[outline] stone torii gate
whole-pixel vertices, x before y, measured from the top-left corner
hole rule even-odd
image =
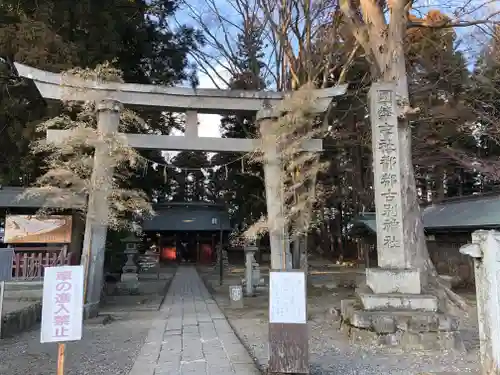
[[[198,137],[198,113],[226,114],[241,111],[256,112],[262,133],[272,140],[274,135],[266,133],[266,123],[281,115],[275,109],[285,94],[280,92],[179,88],[174,88],[151,85],[111,83],[103,83],[73,78],[65,82],[62,75],[36,69],[19,63],[14,63],[19,75],[32,80],[43,98],[54,100],[97,101],[98,112],[98,132],[100,137],[118,132],[120,112],[123,105],[134,107],[157,107],[167,111],[186,113],[185,137],[162,135],[120,133],[131,147],[139,149],[147,149],[181,151],[185,150],[215,152],[250,152],[258,148],[265,147],[266,162],[264,166],[265,174],[265,183],[269,220],[280,216],[282,203],[280,180],[272,177],[278,175],[282,167],[278,153],[276,141],[264,142],[260,139],[235,139],[204,137]],[[104,252],[107,228],[102,219],[108,217],[107,189],[104,187],[89,196],[89,201],[82,261],[89,262],[86,308],[91,315],[99,303],[103,272]],[[283,249],[286,229],[282,227],[270,231],[271,243],[271,267],[276,270],[284,268]],[[95,150],[94,165],[92,176],[93,181],[104,180],[112,172],[106,165],[106,146],[104,142]],[[317,90],[315,94],[318,113],[324,112],[335,96],[344,95],[348,85],[340,85],[332,88]],[[47,140],[54,143],[62,142],[73,134],[68,130],[47,130]],[[307,140],[302,145],[303,151],[316,152],[322,151],[322,139]]]

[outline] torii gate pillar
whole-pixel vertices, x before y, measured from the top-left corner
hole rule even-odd
[[[272,127],[271,123],[276,117],[271,108],[265,108],[257,112],[257,121],[259,121],[259,126],[262,139],[262,145],[264,157],[264,176],[268,226],[271,254],[271,270],[287,270],[292,269],[292,261],[289,243],[283,210],[284,201],[283,192],[283,174],[284,174],[277,136],[271,132]]]
[[[122,106],[117,100],[103,100],[97,104],[97,114],[98,118],[97,129],[99,140],[95,148],[94,160],[91,178],[91,190],[89,196],[81,263],[85,266],[85,296],[84,317],[92,317],[97,315],[102,291],[104,272],[105,250],[108,226],[109,205],[108,198],[112,185],[113,167],[110,163],[109,154],[109,144],[105,139],[118,131]]]

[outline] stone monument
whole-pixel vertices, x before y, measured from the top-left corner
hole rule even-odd
[[[420,271],[413,260],[410,249],[405,246],[404,236],[403,211],[399,140],[395,85],[391,83],[374,83],[370,91],[370,113],[372,125],[372,143],[377,234],[378,268],[366,268],[366,285],[357,289],[357,299],[342,301],[341,312],[343,321],[351,326],[351,338],[362,337],[364,341],[370,335],[379,344],[402,345],[420,348],[436,347],[440,349],[461,347],[461,341],[457,329],[457,319],[439,312],[437,297],[423,291]]]
[[[254,245],[248,245],[244,247],[245,257],[245,277],[242,281],[245,288],[245,296],[255,296],[256,287],[261,283],[260,269],[260,265],[255,259],[255,255],[258,251],[258,247]]]
[[[463,245],[460,249],[460,253],[471,256],[474,259],[475,277],[478,318],[480,346],[480,357],[482,370],[482,374],[487,375],[500,374],[500,295],[499,291],[500,279],[500,233],[496,231],[490,231],[480,230],[472,233],[472,244]]]

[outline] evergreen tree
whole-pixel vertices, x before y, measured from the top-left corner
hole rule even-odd
[[[498,184],[500,180],[499,165],[498,161],[500,156],[500,146],[498,142],[498,137],[500,130],[500,27],[497,27],[489,43],[484,49],[477,61],[472,76],[472,81],[470,89],[467,94],[467,102],[472,109],[473,117],[473,130],[476,130],[475,136],[477,147],[477,151],[474,156],[481,162],[481,174],[478,184],[483,191],[498,190]]]
[[[440,199],[474,193],[476,188],[474,184],[474,171],[466,169],[457,161],[449,157],[442,151],[452,147],[469,148],[472,153],[476,148],[474,140],[469,136],[465,136],[461,130],[469,120],[468,111],[463,102],[469,74],[464,56],[457,48],[456,33],[451,29],[410,29],[407,34],[406,47],[410,87],[410,98],[413,106],[420,109],[419,115],[413,122],[413,134],[415,141],[413,145],[413,157],[417,183],[420,191],[420,200],[425,203],[430,199]]]
[[[175,30],[169,24],[171,17],[177,10],[180,2],[176,0],[118,0],[48,1],[42,3],[29,0],[21,2],[7,0],[0,3],[0,56],[47,70],[59,72],[77,66],[92,68],[105,61],[113,61],[115,67],[122,70],[125,82],[171,85],[187,80],[195,81],[195,71],[188,65],[187,54],[201,39],[201,35],[191,28],[183,26]],[[47,107],[33,86],[9,78],[14,74],[4,63],[0,70],[9,72],[0,76],[0,122],[6,126],[4,130],[0,128],[2,152],[0,159],[0,181],[4,184],[25,184],[35,179],[44,163],[27,156],[30,140],[45,134],[36,134],[34,130],[37,123],[47,118],[57,116],[62,108],[58,105]],[[140,110],[141,116],[149,126],[139,126],[131,131],[168,134],[173,126],[179,126],[176,119],[157,110]],[[126,183],[138,184],[152,195],[161,195],[164,185],[162,172],[150,167]],[[152,160],[162,162],[163,158],[159,151],[140,151],[141,155]]]
[[[182,151],[175,156],[172,160],[172,164],[180,169],[173,171],[174,177],[174,189],[172,193],[172,200],[180,202],[186,201],[189,202],[205,202],[208,200],[207,185],[207,178],[205,175],[204,171],[208,166],[209,162],[208,161],[206,152],[186,151]]]
[[[252,223],[259,219],[266,211],[263,177],[263,169],[261,165],[253,162],[249,157],[236,153],[218,153],[211,160],[213,168],[213,176],[215,196],[224,201],[229,207],[229,211],[239,224],[244,226]],[[230,89],[239,90],[261,90],[265,89],[265,83],[261,76],[261,72],[264,66],[263,57],[264,57],[262,35],[258,29],[257,20],[253,22],[248,22],[243,32],[237,36],[237,54],[239,61],[238,68],[240,72],[231,78]],[[258,137],[258,127],[255,121],[255,114],[240,114],[226,116],[221,119],[222,137],[227,138],[253,138]]]

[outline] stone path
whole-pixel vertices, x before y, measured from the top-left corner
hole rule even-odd
[[[153,323],[145,343],[129,375],[227,375],[231,374],[246,375],[256,375],[260,374],[250,356],[235,334],[206,288],[194,267],[188,266],[180,266],[171,284],[158,318]]]

